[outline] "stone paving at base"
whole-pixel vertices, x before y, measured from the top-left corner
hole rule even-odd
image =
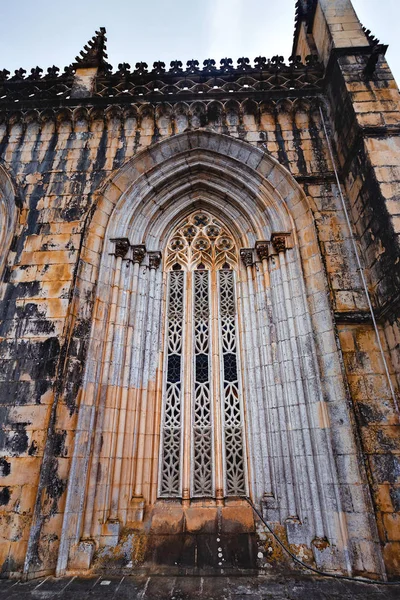
[[[129,600],[190,600],[200,598],[207,600],[332,600],[336,599],[345,600],[361,598],[371,600],[400,600],[400,585],[386,586],[295,574],[275,576],[209,576],[205,577],[181,576],[174,577],[168,576],[145,575],[112,577],[100,576],[87,578],[73,577],[58,579],[50,577],[23,583],[10,580],[0,580],[0,599],[14,600],[23,599],[49,600],[59,598],[63,600]]]

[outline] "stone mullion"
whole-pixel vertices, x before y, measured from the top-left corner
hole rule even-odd
[[[138,446],[137,467],[134,496],[138,498],[143,497],[143,479],[147,477],[148,483],[150,480],[149,456],[145,456],[148,445],[146,441],[151,432],[148,427],[149,421],[149,412],[152,406],[148,407],[151,399],[151,390],[149,390],[150,363],[152,354],[155,350],[154,345],[154,312],[155,298],[156,272],[160,263],[160,256],[155,254],[149,255],[149,295],[147,325],[146,329],[145,346],[145,351],[141,391]],[[147,471],[145,463],[147,459]]]
[[[186,296],[184,299],[184,305],[185,313],[183,331],[183,352],[182,362],[183,374],[182,383],[183,387],[181,425],[183,430],[181,462],[182,466],[181,475],[181,484],[182,502],[184,506],[188,506],[190,502],[190,483],[191,475],[190,471],[191,455],[191,401],[193,386],[193,325],[193,273],[188,270],[184,284],[186,288]],[[189,366],[188,360],[192,360],[192,365]]]
[[[254,370],[254,375],[256,388],[255,401],[256,415],[258,422],[259,446],[261,450],[261,454],[260,458],[264,468],[261,469],[262,479],[259,483],[259,492],[256,499],[260,499],[266,492],[270,493],[272,485],[269,453],[268,451],[267,438],[264,434],[265,430],[265,414],[263,398],[264,398],[265,383],[260,362],[260,354],[261,350],[259,342],[259,327],[256,310],[256,301],[254,283],[255,267],[254,264],[250,265],[246,265],[250,316],[250,325]]]
[[[254,351],[253,325],[250,306],[251,306],[249,279],[252,279],[253,249],[242,249],[240,253],[245,269],[245,276],[241,282],[242,294],[242,312],[246,353],[247,373],[247,391],[246,396],[248,400],[247,407],[250,423],[252,452],[250,453],[253,459],[253,473],[252,482],[254,495],[259,498],[259,490],[263,488],[264,475],[261,460],[256,461],[256,457],[262,457],[259,420],[257,413],[256,401],[257,395],[257,386],[255,378]]]
[[[211,364],[211,371],[212,375],[211,386],[213,418],[213,438],[214,460],[214,475],[215,479],[214,486],[217,503],[222,504],[224,495],[224,445],[223,426],[222,411],[223,401],[221,391],[222,387],[221,374],[221,364],[219,350],[220,331],[219,318],[219,284],[217,278],[219,272],[213,269],[210,273],[210,307],[211,311],[210,326]],[[212,292],[217,289],[217,293]]]
[[[273,320],[276,326],[277,338],[277,359],[279,366],[279,378],[282,383],[282,394],[281,401],[278,405],[278,412],[279,428],[281,439],[283,466],[284,464],[284,479],[287,495],[287,513],[284,518],[297,518],[297,506],[295,494],[295,486],[296,484],[294,474],[295,465],[293,465],[294,454],[293,449],[293,440],[290,434],[291,424],[291,416],[289,412],[289,401],[293,391],[287,376],[286,364],[285,358],[287,354],[287,345],[285,342],[285,334],[283,324],[285,316],[282,310],[282,294],[280,276],[275,255],[271,255],[269,263],[269,267],[271,280],[272,298]]]
[[[294,371],[297,375],[295,379],[297,394],[298,407],[296,411],[302,434],[305,456],[305,461],[307,469],[307,478],[304,484],[307,488],[307,507],[312,507],[315,534],[321,539],[325,537],[324,526],[324,522],[321,509],[320,496],[321,491],[318,482],[318,476],[314,459],[314,449],[312,444],[311,431],[312,427],[310,421],[307,409],[305,389],[307,385],[305,381],[309,374],[305,372],[299,352],[298,342],[297,344],[298,335],[296,328],[295,319],[289,287],[287,270],[284,251],[279,251],[279,262],[282,275],[283,292],[287,318],[287,324],[291,348],[292,360]]]

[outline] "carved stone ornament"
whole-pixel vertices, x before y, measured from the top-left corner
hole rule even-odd
[[[287,248],[287,239],[289,235],[290,234],[284,233],[273,233],[271,237],[271,241],[274,248],[276,252],[281,253],[279,252],[284,252]]]
[[[150,269],[157,269],[159,266],[161,262],[161,252],[150,252],[148,256],[149,256],[149,265]]]
[[[253,249],[251,248],[240,249],[240,255],[243,262],[246,267],[251,267],[253,264]]]
[[[256,251],[258,256],[261,261],[268,258],[269,254],[269,242],[265,241],[260,241],[256,243]]]
[[[115,244],[115,256],[117,257],[124,258],[126,255],[129,249],[129,240],[126,238],[120,238],[118,239],[114,239],[110,240]]]
[[[132,260],[134,263],[137,262],[140,264],[143,260],[145,256],[146,252],[146,249],[144,245],[134,245],[136,246],[132,246]]]

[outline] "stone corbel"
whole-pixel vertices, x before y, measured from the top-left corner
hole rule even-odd
[[[254,253],[252,248],[244,248],[240,250],[240,256],[245,267],[252,267],[254,263],[253,253],[254,255]]]

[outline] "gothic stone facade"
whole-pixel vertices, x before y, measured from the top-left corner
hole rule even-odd
[[[4,576],[59,574],[105,568],[210,569],[278,566],[285,559],[254,515],[247,496],[296,555],[323,570],[380,577],[400,574],[400,450],[398,392],[399,379],[400,183],[399,93],[385,59],[386,48],[360,25],[349,0],[298,0],[293,57],[286,66],[281,57],[231,60],[163,64],[121,64],[115,73],[105,59],[105,30],[99,30],[70,68],[0,73],[0,203],[1,302],[0,565]]]

